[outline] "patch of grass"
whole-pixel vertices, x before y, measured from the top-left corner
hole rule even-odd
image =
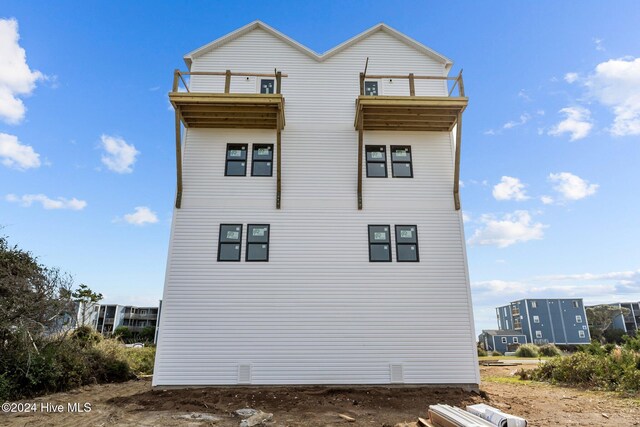
[[[534,382],[530,380],[521,380],[520,378],[513,376],[506,377],[502,376],[486,376],[482,378],[482,382],[487,382],[505,384],[528,385]]]

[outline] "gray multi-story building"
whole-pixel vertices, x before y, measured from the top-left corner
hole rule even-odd
[[[585,309],[582,298],[572,298],[570,299],[525,299],[514,301],[507,305],[496,308],[498,326],[499,330],[514,330],[520,332],[526,336],[529,343],[540,344],[550,343],[564,345],[589,344],[591,340],[587,320]]]
[[[527,336],[520,331],[512,330],[483,330],[478,339],[481,345],[485,350],[490,352],[495,351],[502,353],[512,352],[516,350],[520,345],[528,343]]]
[[[97,331],[105,335],[111,335],[118,327],[125,326],[132,332],[137,333],[142,332],[143,328],[150,327],[156,328],[158,319],[159,311],[158,307],[144,307],[128,306],[113,304],[105,304],[99,306],[94,325]]]
[[[640,326],[640,302],[618,302],[614,303],[603,304],[619,308],[620,308],[620,314],[614,318],[613,322],[609,329],[618,329],[623,331],[628,334],[636,334]],[[625,315],[622,311],[623,307],[629,310]]]

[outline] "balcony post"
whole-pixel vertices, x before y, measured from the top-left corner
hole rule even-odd
[[[279,209],[281,208],[281,138],[282,116],[282,111],[279,109],[277,118],[276,135],[276,142],[277,176],[277,180],[276,184],[277,188],[276,201],[276,208]]]
[[[360,73],[360,77],[359,75],[360,81],[360,95],[363,96],[364,94],[364,87],[365,75],[364,73]]]
[[[415,96],[415,82],[414,75],[415,74],[411,73],[409,75],[409,84],[410,96]]]
[[[454,172],[454,191],[453,189],[454,197],[455,209],[458,210],[461,208],[459,194],[460,165],[461,151],[462,122],[462,112],[457,112],[456,133],[455,161]]]
[[[362,210],[362,185],[363,151],[363,115],[360,111],[358,122],[358,167],[357,196],[358,210]]]
[[[225,75],[225,92],[223,93],[227,94],[230,93],[231,74],[231,72],[230,70],[226,70]]]
[[[276,94],[281,94],[281,82],[282,74],[279,70],[277,73],[276,71]]]

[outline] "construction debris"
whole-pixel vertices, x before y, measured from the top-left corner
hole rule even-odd
[[[499,427],[526,427],[528,422],[524,419],[513,415],[507,414],[498,409],[485,404],[467,405],[466,410],[471,413],[488,421],[492,424]]]
[[[434,427],[494,427],[495,425],[477,416],[465,411],[460,408],[454,407],[447,405],[440,404],[438,405],[430,405],[428,410],[430,421]]]
[[[356,420],[356,419],[347,415],[343,414],[338,414],[339,417],[349,422],[355,422]]]

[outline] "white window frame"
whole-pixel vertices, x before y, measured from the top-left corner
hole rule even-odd
[[[574,308],[579,308],[580,306],[579,301],[577,300],[573,300],[572,303]]]
[[[513,343],[519,343],[519,338],[517,337],[513,337]]]
[[[533,323],[537,323],[538,324],[540,323],[540,319],[538,315],[534,315],[533,318]]]
[[[576,322],[577,323],[582,323],[582,317],[581,315],[577,315],[575,316]]]
[[[583,330],[579,330],[578,333],[579,338],[585,338],[586,336],[585,331]]]
[[[507,337],[501,337],[501,341],[503,344],[507,344]]]
[[[537,302],[535,301],[531,301],[531,308],[537,308]]]
[[[536,330],[535,333],[536,339],[541,339],[542,337],[542,331],[538,330]]]

